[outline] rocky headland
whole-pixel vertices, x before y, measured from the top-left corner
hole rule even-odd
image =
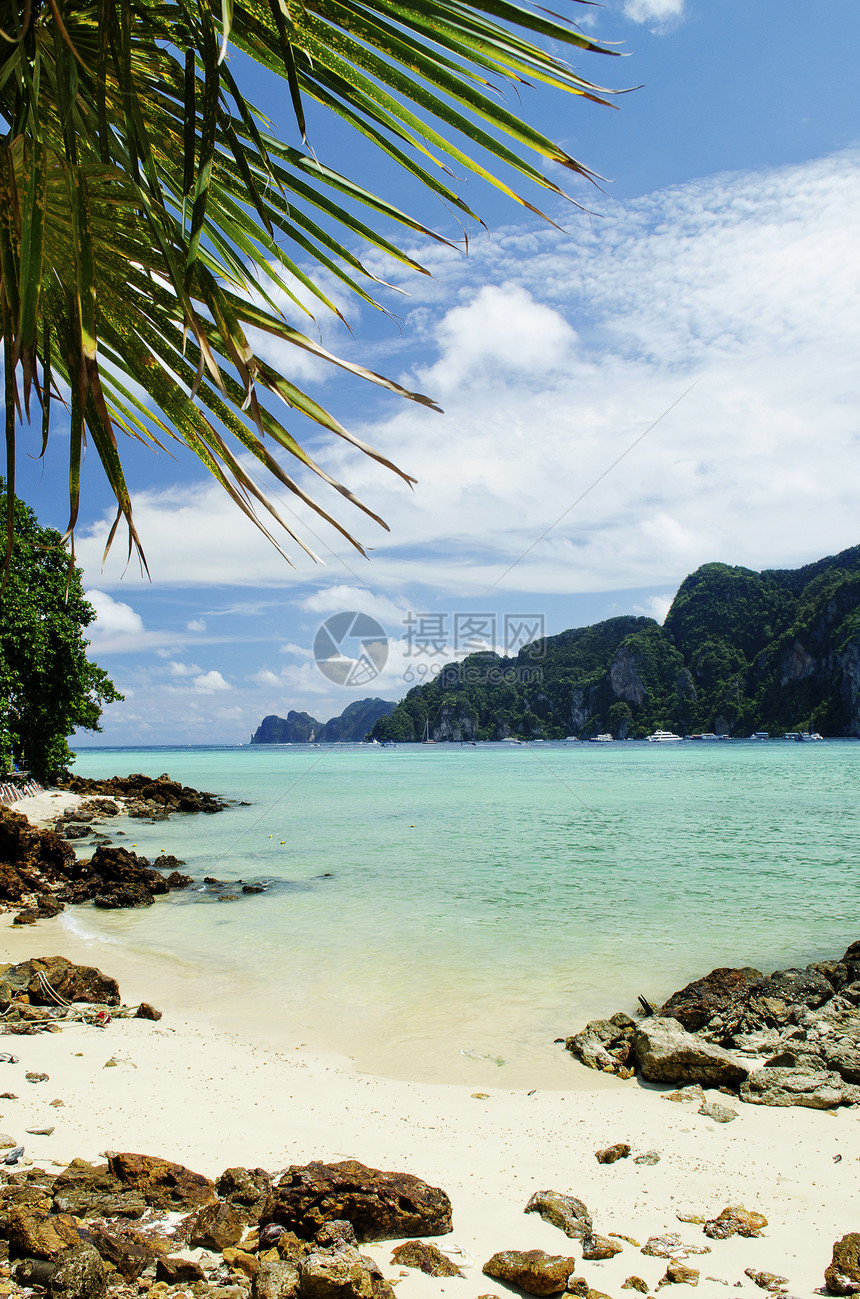
[[[596,1020],[565,1040],[565,1047],[587,1067],[627,1078],[637,1075],[647,1082],[674,1083],[690,1088],[717,1087],[751,1104],[829,1109],[860,1104],[860,941],[852,943],[841,957],[813,963],[802,969],[779,970],[767,975],[754,968],[719,968],[675,992],[659,1009],[641,997],[642,1009],[636,1019],[621,1010],[607,1019]]]

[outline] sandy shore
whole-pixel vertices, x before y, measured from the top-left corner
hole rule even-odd
[[[436,1242],[466,1266],[467,1281],[432,1279],[410,1269],[398,1282],[398,1294],[410,1299],[450,1292],[470,1296],[512,1293],[481,1274],[481,1266],[496,1250],[536,1248],[581,1258],[581,1247],[523,1207],[536,1190],[555,1189],[584,1199],[601,1234],[619,1233],[644,1244],[649,1236],[676,1231],[684,1243],[712,1249],[686,1261],[701,1271],[700,1295],[760,1294],[745,1272],[748,1267],[786,1277],[790,1294],[808,1296],[821,1286],[834,1239],[860,1226],[858,1113],[770,1109],[745,1105],[714,1092],[707,1095],[738,1110],[738,1119],[722,1126],[698,1114],[695,1107],[665,1101],[659,1088],[598,1078],[577,1070],[576,1085],[565,1091],[510,1091],[396,1081],[359,1074],[343,1059],[316,1056],[282,1034],[278,1048],[263,1047],[238,1031],[226,1034],[184,1008],[181,986],[172,990],[164,971],[135,964],[122,951],[103,948],[88,958],[119,979],[124,1002],[151,1000],[165,1012],[161,1022],[114,1021],[104,1029],[71,1024],[58,1034],[4,1038],[3,1047],[21,1058],[14,1064],[0,1063],[0,1085],[17,1099],[0,1099],[0,1129],[26,1146],[26,1155],[42,1166],[63,1165],[75,1155],[93,1159],[109,1148],[162,1155],[213,1177],[234,1164],[278,1170],[292,1163],[353,1158],[380,1168],[412,1172],[447,1190],[454,1208],[454,1233]],[[667,1265],[623,1241],[623,1251],[610,1261],[580,1263],[577,1270],[593,1287],[619,1299],[625,1277],[642,1276],[653,1292]],[[34,929],[12,928],[10,915],[1,926],[4,961],[57,953],[85,960],[86,948],[54,923]],[[678,1215],[714,1216],[731,1203],[763,1212],[770,1221],[761,1238],[707,1241],[698,1225],[679,1221]],[[658,1164],[597,1164],[594,1152],[619,1140],[630,1143],[633,1154],[659,1151]],[[390,1279],[400,1277],[387,1244],[369,1249]],[[61,801],[42,794],[36,807],[16,806],[34,816]],[[45,1072],[50,1079],[34,1085],[24,1080],[26,1071]],[[51,1136],[27,1135],[27,1128],[52,1127]]]

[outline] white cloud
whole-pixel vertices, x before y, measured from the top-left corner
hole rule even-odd
[[[143,621],[139,614],[127,603],[115,600],[106,592],[96,589],[86,590],[86,596],[96,612],[96,619],[87,632],[94,654],[137,648],[143,639],[145,632]]]
[[[663,24],[679,19],[683,16],[685,0],[625,0],[623,8],[625,16],[638,23],[655,22],[659,24]]]
[[[405,322],[425,354],[418,379],[444,389],[446,416],[404,404],[392,418],[355,430],[420,480],[415,491],[345,445],[330,447],[325,463],[392,526],[390,538],[335,499],[338,514],[375,548],[370,566],[336,538],[326,550],[324,527],[302,507],[295,513],[330,564],[330,584],[300,556],[296,560],[302,580],[321,588],[304,599],[307,612],[322,615],[351,607],[399,622],[412,583],[476,595],[499,581],[503,592],[601,591],[674,585],[697,564],[716,559],[752,567],[793,566],[856,543],[860,476],[857,351],[860,346],[860,255],[855,230],[860,194],[860,155],[850,153],[768,172],[718,176],[608,207],[603,221],[579,225],[571,238],[553,227],[511,228],[474,245],[469,259],[433,254],[436,283],[409,282],[415,304]],[[213,485],[143,496],[135,507],[156,582],[280,586],[294,580],[292,573]],[[101,527],[78,541],[84,563],[97,563],[104,539]],[[118,581],[119,561],[100,584]]]
[[[198,632],[203,633],[206,629],[206,622],[202,619],[193,619],[186,623],[186,630],[190,632]]]
[[[199,666],[176,661],[171,661],[168,666],[170,675],[176,677],[188,677],[200,674],[202,670]]]
[[[279,688],[283,683],[282,678],[268,669],[262,669],[251,675],[248,679],[262,686]]]
[[[634,606],[632,612],[652,618],[661,624],[664,622],[673,601],[675,593],[654,595],[649,597],[642,603]]]
[[[232,686],[225,679],[219,671],[212,670],[196,677],[193,681],[193,687],[197,692],[209,694],[232,690]]]

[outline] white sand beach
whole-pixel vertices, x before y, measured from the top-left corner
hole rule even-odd
[[[721,1125],[697,1113],[695,1105],[667,1102],[661,1088],[597,1076],[570,1060],[570,1085],[563,1090],[508,1090],[407,1082],[360,1074],[347,1059],[314,1055],[281,1024],[278,1047],[264,1046],[252,1035],[216,1030],[197,1009],[190,1013],[164,972],[133,959],[119,947],[94,950],[52,920],[33,928],[11,926],[11,914],[2,918],[4,962],[56,954],[100,967],[118,979],[125,1004],[148,1000],[164,1012],[161,1021],[115,1020],[103,1029],[73,1023],[59,1033],[3,1038],[20,1062],[0,1064],[0,1089],[16,1099],[0,1099],[0,1129],[26,1147],[26,1156],[43,1167],[62,1167],[75,1155],[94,1160],[107,1149],[161,1155],[212,1177],[234,1165],[280,1170],[289,1165],[354,1158],[377,1168],[414,1173],[447,1191],[453,1204],[453,1233],[435,1242],[465,1268],[467,1279],[434,1279],[390,1264],[390,1242],[369,1249],[404,1298],[512,1293],[481,1274],[481,1266],[496,1250],[540,1248],[580,1259],[577,1271],[594,1288],[617,1299],[627,1276],[643,1277],[653,1293],[668,1264],[622,1239],[623,1251],[609,1261],[582,1262],[580,1245],[523,1208],[534,1191],[552,1189],[584,1199],[600,1235],[618,1234],[644,1244],[650,1236],[674,1232],[688,1245],[711,1250],[685,1260],[700,1271],[699,1294],[758,1293],[745,1268],[785,1276],[789,1294],[808,1297],[821,1287],[834,1239],[860,1227],[860,1112],[845,1108],[834,1113],[752,1106],[713,1092],[706,1095],[738,1110],[737,1120]],[[706,1240],[701,1227],[678,1216],[711,1218],[733,1203],[764,1213],[769,1222],[759,1239]],[[594,1152],[616,1142],[629,1142],[633,1155],[610,1165],[597,1164]],[[57,801],[48,794],[15,805],[35,820],[52,812]],[[635,1164],[633,1156],[654,1150],[661,1156],[657,1164]],[[24,1080],[28,1070],[50,1076],[36,1085]],[[26,1131],[53,1126],[49,1137]]]

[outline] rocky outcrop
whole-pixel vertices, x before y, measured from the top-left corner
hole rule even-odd
[[[588,1066],[628,1077],[636,1073],[649,1080],[737,1089],[746,1103],[821,1108],[860,1104],[860,942],[854,942],[841,957],[812,963],[803,969],[778,970],[768,976],[753,968],[718,968],[674,993],[658,1011],[636,1021],[621,1012],[605,1020],[596,1020],[564,1041],[568,1050]],[[734,1111],[708,1104],[699,1095],[700,1113],[719,1122],[732,1121]],[[654,1008],[641,998],[650,1013]]]
[[[185,1210],[215,1203],[217,1199],[214,1183],[200,1174],[194,1173],[183,1166],[157,1157],[133,1153],[111,1153],[108,1158],[109,1170],[122,1186],[137,1192],[149,1207],[167,1210]]]
[[[323,723],[304,712],[289,711],[286,718],[273,715],[266,716],[249,740],[253,744],[344,743],[361,742],[379,719],[390,716],[397,704],[374,697],[352,702],[340,715]]]
[[[351,1223],[358,1240],[388,1239],[417,1235],[442,1235],[451,1231],[451,1204],[445,1192],[410,1174],[383,1172],[369,1168],[353,1159],[333,1164],[317,1162],[289,1168],[273,1189],[273,1199],[260,1224],[277,1223],[301,1237],[312,1238],[323,1224],[332,1220],[345,1220]]]
[[[850,1232],[834,1243],[831,1262],[825,1270],[825,1286],[829,1292],[838,1295],[857,1294],[860,1290],[860,1233]]]
[[[56,782],[58,788],[86,796],[100,795],[144,805],[140,815],[147,816],[150,810],[170,814],[216,813],[228,808],[229,802],[211,792],[201,791],[180,784],[165,773],[156,778],[138,773],[101,780],[65,773]]]

